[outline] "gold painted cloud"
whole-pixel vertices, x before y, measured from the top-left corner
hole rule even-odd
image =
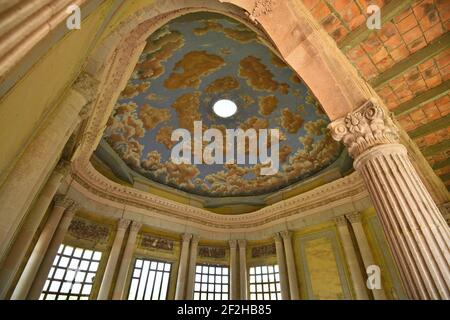
[[[273,75],[269,69],[262,63],[260,59],[250,55],[240,61],[240,66],[239,73],[241,77],[245,78],[249,86],[257,90],[264,91],[275,91],[280,86],[277,82],[273,80]]]
[[[222,57],[202,51],[191,51],[184,56],[181,60],[176,63],[174,70],[166,80],[164,83],[165,87],[169,89],[192,88],[198,88],[202,77],[208,75],[224,66],[225,62]]]

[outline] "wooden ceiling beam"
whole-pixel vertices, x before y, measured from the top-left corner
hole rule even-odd
[[[382,73],[370,80],[369,81],[373,88],[377,88],[382,86],[403,73],[412,68],[417,66],[422,63],[436,56],[442,52],[450,47],[450,32],[446,32],[446,33],[425,47],[412,54],[408,57]]]
[[[432,165],[432,167],[435,171],[436,170],[443,168],[447,166],[450,166],[450,158],[446,159],[445,159],[437,162]]]
[[[450,150],[450,140],[446,140],[439,143],[429,146],[426,147],[422,149],[422,153],[425,157],[434,155],[443,151]]]
[[[358,27],[354,30],[349,33],[338,45],[338,46],[344,53],[350,50],[360,43],[367,39],[371,33],[376,31],[368,28],[364,22],[363,24]],[[381,25],[383,25],[387,22],[391,20],[410,6],[415,1],[411,0],[393,0],[385,6],[381,8]]]
[[[408,132],[409,136],[413,139],[425,136],[429,134],[437,131],[447,127],[450,125],[450,114],[430,122],[413,130]]]
[[[450,80],[447,80],[435,87],[418,95],[412,99],[401,104],[397,107],[392,110],[396,116],[401,116],[411,112],[419,108],[428,102],[433,101],[449,93],[450,89]]]

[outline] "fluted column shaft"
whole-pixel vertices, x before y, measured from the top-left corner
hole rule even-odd
[[[354,158],[354,167],[361,175],[367,187],[381,222],[390,247],[396,261],[409,297],[413,299],[450,299],[450,233],[449,228],[413,166],[408,157],[406,148],[399,143],[398,130],[386,111],[374,100],[370,100],[362,106],[342,119],[338,119],[329,125],[335,140],[342,140],[349,150],[349,154]]]
[[[237,241],[235,240],[231,240],[229,241],[230,251],[230,296],[231,300],[238,300],[239,298],[239,270],[237,252]]]
[[[247,274],[247,270],[246,249],[246,240],[238,240],[239,248],[239,260],[240,268],[239,272],[240,276],[240,300],[248,300],[248,295]]]
[[[51,240],[65,210],[73,205],[73,201],[67,198],[61,197],[56,197],[55,204],[47,220],[35,246],[17,283],[11,298],[13,300],[22,300],[26,299],[38,270],[47,250]]]
[[[186,233],[182,235],[182,243],[179,263],[177,279],[175,298],[175,300],[183,300],[185,297],[186,280],[188,263],[189,251],[189,246],[191,238],[192,238],[192,234]]]
[[[338,230],[342,245],[344,250],[352,281],[354,289],[355,289],[356,299],[361,300],[368,300],[369,296],[366,287],[366,285],[362,271],[358,260],[356,251],[353,244],[345,217],[339,217],[335,218],[335,222]]]
[[[123,253],[118,274],[112,297],[113,300],[119,300],[126,299],[125,294],[125,286],[133,255],[137,238],[138,233],[142,225],[141,223],[134,221],[131,224],[126,246]]]
[[[0,300],[6,298],[7,293],[11,286],[28,249],[32,242],[33,238],[53,199],[64,177],[69,172],[69,164],[65,161],[61,161],[52,173],[41,192],[33,207],[28,214],[15,239],[4,262],[0,271]]]
[[[194,287],[196,270],[197,251],[199,238],[195,235],[193,235],[190,246],[190,253],[189,262],[187,282],[186,289],[186,295],[185,299],[188,300],[193,300]]]
[[[48,276],[50,270],[52,266],[59,248],[64,239],[64,235],[65,236],[76,211],[78,208],[78,206],[70,206],[64,213],[48,247],[47,251],[37,273],[29,292],[27,299],[34,300],[38,300]]]
[[[351,224],[359,249],[364,265],[366,269],[371,265],[375,265],[375,261],[363,227],[361,221],[361,216],[358,212],[353,214],[347,215],[347,217]],[[383,288],[382,287],[378,289],[375,288],[371,289],[375,300],[386,300],[386,296]]]
[[[117,231],[113,242],[105,271],[103,276],[101,285],[97,299],[100,300],[107,300],[109,297],[109,292],[110,294],[113,278],[118,264],[118,260],[123,243],[125,233],[130,223],[130,220],[124,219],[120,219],[118,223]]]
[[[290,292],[288,279],[286,262],[283,243],[282,238],[279,233],[274,234],[274,238],[276,249],[277,260],[279,269],[280,281],[281,292],[282,300],[289,300],[290,298]]]
[[[291,300],[299,300],[300,298],[298,285],[297,274],[294,255],[292,244],[292,233],[288,231],[282,231],[281,234],[283,241],[285,252],[289,282]]]
[[[10,247],[19,226],[29,209],[36,194],[43,186],[52,169],[56,164],[66,143],[72,133],[81,121],[80,112],[92,101],[96,86],[95,80],[83,73],[65,96],[60,105],[48,118],[45,123],[41,126],[9,172],[4,182],[0,187],[0,260],[3,260],[7,251]]]

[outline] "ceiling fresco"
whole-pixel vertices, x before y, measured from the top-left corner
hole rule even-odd
[[[150,37],[130,80],[121,95],[109,120],[103,137],[130,169],[153,181],[195,194],[212,197],[259,195],[276,191],[317,173],[332,164],[342,152],[342,146],[330,137],[326,129],[329,120],[311,93],[295,73],[258,40],[256,34],[245,26],[224,16],[203,13],[187,15],[172,21],[157,31]],[[193,132],[193,122],[201,120],[205,129],[216,128],[223,132],[227,129],[280,129],[280,171],[274,175],[260,175],[261,165],[183,164],[177,165],[170,161],[171,150],[176,142],[171,141],[171,131],[181,127]],[[213,103],[221,99],[231,99],[238,107],[237,113],[229,118],[220,118],[212,111]]]

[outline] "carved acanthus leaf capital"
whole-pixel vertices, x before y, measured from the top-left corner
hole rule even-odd
[[[192,235],[191,244],[196,245],[198,245],[198,243],[200,239],[200,237],[198,235],[194,234]]]
[[[56,208],[57,207],[61,207],[66,209],[70,207],[74,204],[74,201],[70,198],[64,195],[58,195],[60,194],[56,195],[54,199]]]
[[[66,176],[70,173],[71,167],[71,162],[63,159],[61,159],[58,163],[56,167],[55,166],[55,171],[65,177]]]
[[[350,222],[351,224],[356,223],[361,222],[361,214],[359,212],[355,212],[347,215],[346,216]]]
[[[74,201],[73,204],[66,209],[65,214],[69,215],[73,215],[74,214],[81,209],[81,205]]]
[[[282,242],[282,238],[279,232],[278,232],[274,234],[273,238],[276,244],[277,243]]]
[[[338,119],[329,124],[328,128],[330,129],[333,138],[338,141],[342,141],[348,149],[350,155],[355,159],[366,150],[378,145],[398,143],[399,139],[398,130],[396,126],[386,111],[378,103],[375,99],[369,99],[364,105],[348,114],[346,117]]]
[[[229,240],[229,244],[230,248],[234,249],[237,248],[237,240]]]
[[[189,242],[191,239],[193,235],[190,233],[184,233],[183,235],[182,233],[182,238],[183,242]]]
[[[242,249],[242,248],[246,248],[247,241],[245,239],[242,239],[238,240],[239,247]]]
[[[84,96],[89,104],[90,103],[94,100],[97,90],[99,82],[86,72],[82,72],[79,76],[73,85],[72,88]]]
[[[280,234],[284,241],[286,241],[290,240],[292,236],[292,232],[288,230],[286,230],[281,232],[280,233]]]
[[[337,226],[345,226],[347,225],[347,221],[345,217],[346,216],[339,216],[334,218],[334,221]]]
[[[128,219],[119,219],[117,227],[117,229],[122,230],[126,230],[130,224],[132,222]]]

